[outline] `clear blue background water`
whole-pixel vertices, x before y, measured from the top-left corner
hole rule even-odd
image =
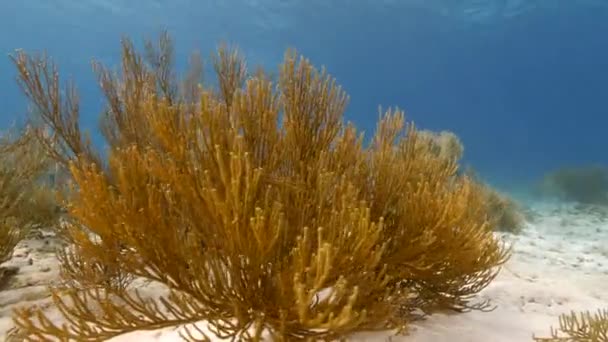
[[[140,44],[145,37],[155,38],[160,29],[167,28],[176,41],[178,61],[183,67],[191,50],[198,49],[206,57],[221,40],[236,43],[245,53],[251,65],[262,64],[273,69],[280,62],[286,48],[295,47],[319,66],[325,65],[351,95],[347,117],[371,134],[374,129],[379,107],[400,106],[421,128],[453,130],[465,143],[465,160],[486,178],[500,184],[529,184],[547,171],[563,165],[607,162],[608,82],[608,2],[585,0],[469,1],[457,0],[306,0],[247,0],[2,0],[0,4],[0,97],[1,127],[6,127],[28,109],[14,81],[15,72],[6,55],[18,48],[34,51],[47,50],[59,64],[63,75],[77,81],[83,101],[83,122],[86,128],[95,129],[102,103],[90,65],[93,57],[111,66],[119,63],[119,37],[126,34]]]

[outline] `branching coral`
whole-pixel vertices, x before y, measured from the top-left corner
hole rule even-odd
[[[435,132],[427,130],[418,131],[418,143],[425,148],[430,149],[430,152],[441,158],[458,161],[462,158],[464,151],[464,147],[457,135],[452,132],[448,131]]]
[[[498,191],[484,182],[469,168],[466,172],[469,177],[475,180],[476,192],[481,192],[485,198],[484,202],[489,213],[489,219],[490,223],[496,230],[517,233],[523,229],[525,222],[525,217],[520,206],[512,199],[507,195]],[[435,132],[426,130],[418,132],[417,143],[422,150],[427,151],[438,157],[445,159],[447,163],[459,161],[463,157],[464,147],[457,135],[448,131]]]
[[[236,51],[222,46],[214,59],[219,89],[193,84],[201,78],[198,66],[180,84],[167,64],[170,56],[170,42],[165,34],[157,51],[149,44],[148,61],[137,54],[129,41],[124,41],[121,79],[97,65],[100,82],[109,104],[101,126],[110,146],[107,161],[102,161],[78,131],[77,97],[68,97],[69,106],[60,108],[58,98],[50,95],[60,86],[53,65],[22,52],[14,57],[23,89],[55,134],[57,148],[51,152],[70,167],[75,185],[68,207],[70,217],[66,230],[74,249],[60,260],[72,279],[84,282],[91,276],[86,261],[97,260],[102,266],[119,268],[122,273],[164,284],[171,294],[157,298],[144,298],[131,290],[100,282],[93,286],[53,289],[53,301],[70,324],[64,326],[54,323],[38,309],[24,308],[15,313],[15,323],[23,330],[25,340],[70,339],[95,342],[130,331],[207,321],[214,334],[239,340],[259,340],[264,331],[276,340],[333,339],[361,330],[405,327],[416,311],[483,309],[489,304],[471,302],[473,296],[487,285],[508,257],[508,250],[493,235],[481,194],[468,177],[458,174],[456,161],[448,161],[419,146],[416,128],[406,124],[401,110],[389,110],[383,114],[369,147],[353,125],[344,123],[342,117],[349,97],[324,70],[319,71],[291,50],[281,65],[276,85],[262,70],[248,75],[244,61]]]
[[[539,342],[543,341],[548,342],[597,342],[608,341],[608,310],[599,310],[594,314],[587,312],[578,314],[574,312],[567,314],[561,315],[559,319],[559,329],[551,329],[551,337],[534,337],[534,340]]]
[[[42,178],[49,171],[50,161],[34,137],[33,130],[27,128],[18,137],[4,136],[0,142],[0,265],[11,257],[13,249],[20,240],[25,237],[32,228],[52,225],[59,219],[55,200],[50,189],[44,183]],[[6,271],[0,268],[0,283]]]

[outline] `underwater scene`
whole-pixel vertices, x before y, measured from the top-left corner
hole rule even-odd
[[[472,342],[567,341],[608,342],[608,2],[599,0],[15,0],[0,3],[0,341],[361,341]]]

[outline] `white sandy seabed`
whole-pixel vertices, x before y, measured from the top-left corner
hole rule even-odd
[[[560,314],[573,311],[595,310],[608,307],[608,211],[583,209],[570,205],[550,205],[546,204],[533,207],[535,219],[517,236],[507,234],[502,236],[514,245],[514,254],[494,282],[479,294],[480,299],[489,299],[497,308],[490,312],[470,312],[459,314],[436,314],[414,325],[407,336],[395,336],[392,332],[372,333],[360,333],[350,337],[349,341],[366,341],[469,342],[482,341],[507,342],[530,341],[533,334],[547,337],[550,326],[556,326]],[[19,272],[0,295],[0,341],[12,327],[11,312],[14,307],[22,305],[40,304],[45,305],[49,300],[45,285],[58,277],[58,266],[53,254],[53,239],[47,238],[23,241],[16,249],[12,259],[3,266],[19,266]],[[130,333],[111,339],[112,342],[142,341],[179,341],[178,329],[167,329],[159,331],[146,331]]]

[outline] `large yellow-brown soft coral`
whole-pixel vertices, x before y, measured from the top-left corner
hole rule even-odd
[[[325,71],[319,71],[293,51],[286,54],[276,84],[261,70],[249,75],[238,52],[222,46],[213,59],[219,85],[216,89],[198,83],[199,65],[180,82],[170,70],[170,39],[163,35],[160,47],[142,58],[127,40],[123,45],[122,74],[118,78],[100,66],[97,70],[108,105],[101,127],[111,146],[105,162],[87,143],[77,129],[77,97],[69,96],[63,109],[52,104],[60,100],[48,93],[59,87],[50,65],[23,53],[13,56],[23,88],[65,149],[50,152],[70,166],[75,186],[68,205],[70,217],[66,230],[73,247],[60,258],[74,287],[53,290],[53,302],[70,324],[63,326],[50,321],[42,312],[27,308],[16,311],[15,321],[24,339],[55,338],[95,341],[136,330],[157,328],[206,321],[214,334],[239,340],[260,340],[264,332],[277,340],[336,339],[361,330],[405,327],[418,314],[440,309],[487,309],[488,303],[472,301],[474,295],[491,282],[509,252],[493,235],[483,195],[469,178],[458,174],[456,161],[449,162],[417,144],[417,130],[405,122],[403,112],[391,109],[383,113],[369,146],[353,125],[342,122],[348,96]],[[129,287],[112,286],[106,280],[90,285],[91,269],[87,260],[95,260],[101,278],[110,269],[163,284],[169,294],[156,298],[142,298]]]

